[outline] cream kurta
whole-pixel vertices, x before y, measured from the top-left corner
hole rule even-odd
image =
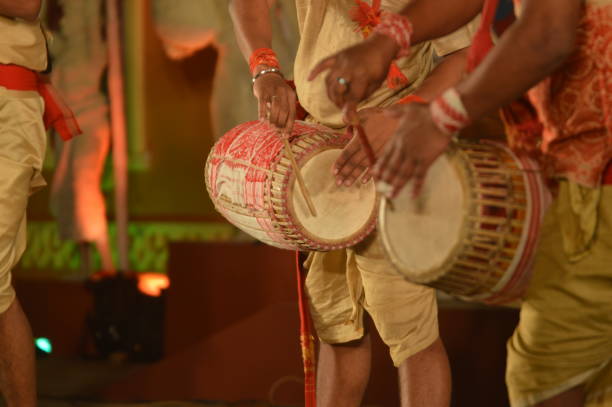
[[[45,184],[41,174],[42,164],[46,142],[46,135],[42,120],[44,105],[40,96],[34,91],[15,91],[0,87],[0,313],[4,312],[13,302],[15,294],[11,284],[11,270],[18,261],[25,249],[26,239],[26,209],[29,194]],[[0,17],[0,63],[21,65],[36,70],[44,70],[47,64],[45,40],[39,23],[27,23]]]
[[[311,69],[324,58],[363,40],[361,32],[356,29],[357,25],[350,18],[349,11],[355,4],[354,0],[296,0],[299,27],[301,39],[294,66],[294,78],[300,102],[316,121],[333,128],[344,127],[339,109],[328,99],[323,74],[312,82],[306,81]],[[413,47],[410,55],[397,61],[398,66],[411,83],[406,88],[393,90],[383,86],[361,104],[359,108],[377,106],[382,107],[392,104],[399,92],[408,93],[417,88],[434,66],[434,52],[441,57],[469,45],[473,32],[471,25],[445,38]],[[381,9],[396,12],[406,4],[406,0],[383,0]]]
[[[36,71],[42,71],[46,69],[47,65],[46,42],[42,29],[39,22],[26,22],[21,20],[8,18],[0,16],[0,64],[14,64],[23,66]]]

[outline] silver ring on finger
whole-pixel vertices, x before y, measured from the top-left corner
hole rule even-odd
[[[350,85],[350,81],[343,77],[340,77],[336,78],[336,80],[339,84],[345,88],[345,92],[347,91]]]

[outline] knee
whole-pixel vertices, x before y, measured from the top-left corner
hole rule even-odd
[[[11,306],[15,300],[16,296],[13,288],[10,284],[8,287],[0,291],[0,315],[4,314]]]
[[[355,355],[363,353],[369,354],[371,350],[371,338],[369,334],[366,334],[360,338],[345,342],[335,343],[320,341],[319,351],[321,355],[333,355],[333,357],[338,358],[349,357],[349,355]]]
[[[411,348],[402,349],[402,351],[392,352],[392,358],[396,367],[400,367],[409,364],[418,364],[422,362],[440,360],[447,361],[448,357],[443,342],[439,336],[428,345]]]

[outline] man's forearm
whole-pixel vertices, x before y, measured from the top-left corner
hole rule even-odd
[[[41,6],[41,0],[0,0],[0,15],[12,18],[21,18],[30,21],[35,20],[38,16]]]
[[[467,24],[475,18],[482,9],[485,0],[414,0],[402,9],[401,14],[409,18],[413,26],[413,32],[411,40],[413,44],[431,40],[445,36],[452,33]]]
[[[522,16],[506,33],[479,67],[457,87],[470,117],[475,119],[514,100],[551,73],[562,64],[566,57],[573,51],[578,22],[581,14],[581,0],[570,0],[560,3],[555,0],[532,0],[523,2],[525,7]]]
[[[414,93],[419,96],[428,101],[433,100],[445,90],[455,85],[460,81],[464,74],[467,61],[468,48],[466,48],[455,52],[445,57],[428,76]]]
[[[230,14],[232,18],[237,41],[244,56],[247,61],[254,50],[261,48],[267,48],[271,47],[272,39],[272,30],[270,18],[269,4],[267,0],[230,0],[229,4]]]

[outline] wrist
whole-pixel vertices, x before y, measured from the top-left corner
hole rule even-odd
[[[280,68],[277,66],[270,65],[264,64],[259,65],[255,66],[252,72],[252,76],[254,77],[261,73],[262,71],[267,70],[276,70],[280,71]]]
[[[378,33],[373,33],[366,41],[370,42],[373,48],[377,50],[383,61],[389,64],[395,59],[397,54],[399,53],[400,49],[396,41],[392,38],[386,35]]]
[[[260,68],[264,67],[268,69],[275,69],[280,70],[280,64],[278,59],[275,53],[272,49],[268,48],[259,48],[253,51],[249,59],[249,67],[252,75],[254,76],[258,74],[262,69]]]
[[[381,17],[381,21],[375,28],[373,33],[390,38],[396,45],[397,49],[394,55],[394,59],[404,57],[408,55],[410,51],[411,41],[413,30],[412,24],[408,18],[400,14],[388,12],[384,12]]]
[[[280,78],[284,80],[284,77],[281,71],[277,68],[272,67],[268,67],[257,72],[252,78],[252,84],[254,85],[257,80],[258,79],[263,76],[271,74],[275,74],[279,76]]]
[[[430,104],[430,113],[433,122],[439,130],[448,135],[453,135],[469,125],[471,121],[460,95],[455,88],[450,88],[443,93]]]

